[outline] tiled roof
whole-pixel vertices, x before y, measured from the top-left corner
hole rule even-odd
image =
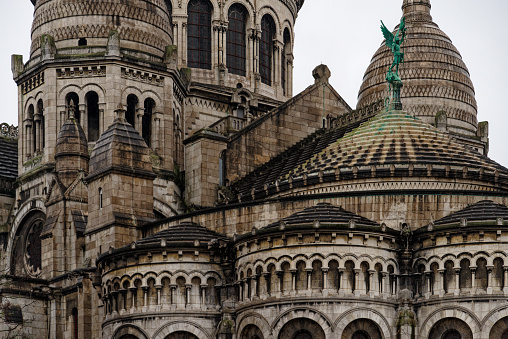
[[[316,205],[305,209],[279,221],[268,225],[264,229],[273,228],[279,228],[282,222],[287,226],[302,224],[313,224],[317,221],[321,224],[332,224],[336,225],[341,224],[346,225],[350,225],[350,222],[354,222],[355,226],[380,227],[378,223],[364,217],[343,209],[342,207],[338,207],[328,203],[319,203]]]
[[[187,246],[194,247],[207,247],[209,242],[214,239],[229,240],[226,236],[217,233],[195,223],[188,222],[184,222],[178,225],[172,226],[167,229],[144,238],[137,241],[135,245],[140,245],[161,244],[162,239],[166,242],[166,246],[176,246],[183,247]]]
[[[10,179],[15,180],[18,175],[18,146],[17,139],[12,139],[0,137],[0,178]]]
[[[434,222],[435,227],[461,223],[464,219],[468,222],[481,221],[495,221],[499,218],[508,221],[508,207],[493,202],[489,200],[484,200],[471,205],[457,212],[451,214]]]

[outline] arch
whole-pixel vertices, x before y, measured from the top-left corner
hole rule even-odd
[[[358,338],[379,339],[383,339],[379,326],[373,321],[369,319],[364,318],[360,318],[353,321],[348,324],[342,333],[341,339],[349,339],[353,338],[354,339]]]
[[[86,93],[85,98],[87,114],[87,138],[89,142],[94,142],[98,140],[100,135],[100,120],[99,99],[99,95],[94,91],[90,91]]]
[[[194,322],[188,321],[177,321],[175,322],[171,322],[164,325],[155,332],[152,338],[155,339],[166,339],[166,337],[172,333],[181,331],[190,333],[194,335],[200,339],[213,339],[210,333],[200,325]]]
[[[191,333],[186,331],[178,331],[172,333],[165,337],[167,338],[164,339],[200,339]]]
[[[211,59],[212,53],[212,36],[211,32],[212,28],[212,13],[213,7],[209,0],[190,0],[187,6],[187,64],[189,68],[211,69],[212,63]]]
[[[38,209],[32,209],[26,214],[20,222],[14,233],[13,242],[11,249],[9,261],[9,269],[11,274],[20,276],[21,275],[28,275],[35,277],[41,273],[42,263],[41,234],[46,217],[45,213]]]
[[[285,326],[290,320],[298,318],[302,318],[311,320],[317,323],[325,333],[326,337],[329,337],[335,328],[334,324],[328,316],[324,313],[310,307],[296,307],[285,311],[278,316],[270,325],[272,332],[276,334],[280,332],[283,326]]]
[[[462,319],[465,323],[470,325],[473,334],[480,333],[481,329],[481,324],[479,320],[476,315],[469,310],[463,307],[458,307],[448,306],[437,309],[433,312],[421,323],[420,332],[420,338],[428,338],[431,330],[435,324],[442,320],[446,318],[453,318]]]
[[[289,322],[288,322],[281,328],[277,337],[279,339],[293,338],[300,339],[308,338],[317,339],[323,339],[327,338],[325,333],[320,324],[313,320],[307,318],[301,317],[291,319]]]
[[[276,30],[275,23],[273,17],[269,14],[265,14],[261,20],[261,36],[259,44],[259,70],[261,77],[261,82],[269,86],[273,85],[272,84],[273,76],[273,55],[274,43],[273,41],[276,35]]]
[[[429,336],[431,338],[450,339],[454,338],[467,339],[473,339],[473,333],[467,323],[460,319],[452,317],[442,319],[435,324],[431,329]],[[456,336],[458,333],[458,337]]]
[[[245,326],[240,334],[239,339],[264,339],[265,337],[262,332],[257,326],[252,324],[247,324],[249,325]]]
[[[234,74],[242,76],[246,76],[247,44],[247,37],[246,33],[248,18],[248,13],[246,7],[239,3],[235,3],[228,8],[228,19],[229,23],[226,40],[226,61],[228,72]]]
[[[342,338],[344,331],[350,323],[358,319],[365,319],[373,322],[378,328],[383,338],[392,338],[392,333],[391,328],[388,321],[384,315],[380,312],[374,309],[368,308],[356,308],[345,312],[341,315],[335,320],[334,325],[337,330],[337,338]]]
[[[130,324],[126,325],[123,325],[117,328],[114,333],[112,337],[112,339],[122,339],[122,337],[127,336],[134,336],[139,339],[149,339],[149,337],[142,329],[137,326]]]
[[[489,332],[488,337],[490,339],[504,339],[508,338],[508,317],[504,317],[500,319],[492,326],[492,327]],[[487,338],[486,335],[485,338]]]
[[[248,313],[244,314],[239,317],[237,323],[237,333],[242,333],[247,326],[252,325],[256,326],[262,332],[265,337],[268,337],[271,332],[271,328],[268,322],[265,317],[260,314],[253,312]]]
[[[481,325],[483,333],[482,338],[489,338],[490,333],[494,328],[497,324],[499,326],[498,322],[502,319],[508,319],[508,305],[504,305],[496,308],[490,311],[483,319]],[[497,329],[495,333],[498,333]]]
[[[136,127],[135,123],[136,119],[136,114],[139,107],[139,97],[134,94],[129,94],[127,97],[127,109],[125,113],[125,118],[129,124],[135,128]]]
[[[152,123],[153,115],[155,112],[155,106],[156,108],[155,100],[151,98],[146,98],[144,101],[144,113],[142,119],[142,128],[141,133],[142,137],[145,141],[148,147],[151,147],[152,141],[151,143],[152,135]]]

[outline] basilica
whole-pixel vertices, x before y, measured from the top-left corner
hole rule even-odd
[[[508,169],[488,157],[488,123],[480,121],[471,76],[456,46],[432,19],[430,0],[402,0],[401,22],[405,24],[404,63],[400,65],[401,93],[396,105],[386,78],[394,56],[383,40],[367,68],[353,109],[329,83],[332,72],[325,64],[317,65],[312,74],[315,81],[300,93],[293,93],[294,30],[299,12],[318,4],[299,0],[33,0],[34,10],[29,59],[13,54],[11,68],[18,91],[18,127],[0,124],[0,334],[3,338],[102,339],[508,339]]]

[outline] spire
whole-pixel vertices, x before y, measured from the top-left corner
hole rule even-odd
[[[403,0],[402,11],[403,9],[403,15],[406,19],[406,22],[416,23],[421,22],[432,22],[432,18],[430,13],[431,7],[430,0]]]

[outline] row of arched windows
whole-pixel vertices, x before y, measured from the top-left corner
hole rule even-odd
[[[27,118],[25,121],[25,152],[26,158],[29,158],[36,154],[44,149],[45,145],[45,121],[43,111],[44,111],[44,107],[42,99],[37,101],[36,108],[32,103],[28,107]]]
[[[187,65],[192,68],[211,69],[212,65],[212,4],[207,0],[191,0],[188,5],[187,34]],[[226,37],[226,63],[229,73],[245,76],[247,69],[247,32],[248,12],[242,4],[234,4],[229,8],[228,17],[229,22]],[[265,14],[261,20],[261,35],[259,41],[259,71],[262,83],[272,86],[274,65],[274,43],[276,35],[276,27],[275,22],[271,15]],[[286,54],[290,52],[291,37],[288,29],[286,28],[283,35],[284,43],[281,59],[281,82],[285,93],[287,77]]]

